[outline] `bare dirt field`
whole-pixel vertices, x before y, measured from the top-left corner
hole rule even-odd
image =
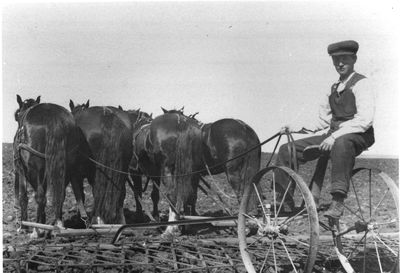
[[[8,257],[9,249],[20,251],[17,257],[25,257],[23,251],[28,252],[34,249],[36,254],[40,247],[35,243],[30,242],[27,234],[17,233],[17,222],[18,212],[14,207],[14,181],[12,144],[7,143],[3,145],[3,156],[2,160],[3,168],[3,190],[2,194],[3,216],[3,247],[3,257],[11,260],[16,257]],[[226,258],[228,264],[240,264],[240,254],[235,247],[216,245],[211,246],[206,243],[200,246],[195,241],[205,239],[201,229],[196,229],[195,234],[189,235],[190,229],[182,238],[183,244],[165,250],[166,253],[184,249],[185,259],[191,259],[190,249],[197,245],[197,252],[202,246],[204,253],[211,252],[215,254],[213,262],[219,259],[222,264]],[[82,251],[90,252],[90,247],[99,247],[99,243],[109,243],[112,237],[96,236],[90,236],[85,239],[76,240],[69,238],[41,239],[40,244],[54,245],[56,239],[59,248],[66,244],[75,244],[76,248],[70,252],[78,250],[74,255],[82,255]],[[386,173],[398,184],[398,159],[357,158],[356,167],[360,166],[379,169]],[[233,212],[237,213],[239,205],[223,175],[206,179],[219,191],[223,192],[223,198]],[[54,271],[40,271],[39,267],[19,269],[12,264],[3,263],[4,272],[23,272],[27,271],[38,272],[128,272],[119,270],[112,266],[107,271],[104,266],[99,269],[88,268],[79,270],[70,266],[68,270]],[[75,198],[70,187],[68,187],[66,201],[64,205],[64,220],[67,227],[76,227],[82,224],[76,216]],[[217,202],[211,201],[204,194],[199,192],[197,210],[198,215],[217,216],[223,215],[222,208],[218,206]],[[344,272],[333,257],[326,257],[321,254],[315,268],[315,272]],[[125,213],[128,224],[135,223],[135,202],[131,191],[127,186],[127,196],[125,202]],[[29,200],[28,209],[29,221],[34,221],[36,213],[36,207],[31,187],[29,189]],[[330,197],[329,193],[330,179],[329,164],[322,194],[322,203],[329,203]],[[316,162],[310,162],[303,166],[300,171],[301,176],[307,181],[311,178]],[[235,228],[214,230],[213,233],[223,238],[236,238]],[[90,186],[85,182],[85,191],[86,197],[85,206],[90,213],[93,203]],[[158,241],[160,234],[159,230],[150,231],[146,230],[139,234],[145,236],[147,241]],[[138,253],[147,253],[145,248],[133,254],[126,250],[124,261],[131,259],[137,261],[143,258]],[[56,255],[57,249],[51,249],[47,251],[41,250],[40,255],[50,257],[56,260],[62,258]],[[161,198],[161,218],[165,221],[168,213],[168,203]],[[129,272],[162,272],[168,270],[156,269],[147,271],[143,267]],[[149,190],[143,198],[151,210]],[[262,166],[266,165],[270,155],[262,154]],[[51,208],[47,208],[48,223],[51,223]],[[220,270],[217,265],[214,272],[231,272],[231,270]],[[166,254],[162,258],[166,263],[171,257]],[[104,252],[102,260],[106,259],[110,253]],[[202,262],[210,260],[204,255]],[[243,272],[240,266],[235,271]],[[202,270],[186,270],[190,271],[203,272]],[[142,243],[138,248],[142,248],[146,244]],[[331,263],[327,263],[327,259],[332,259]],[[134,238],[140,238],[135,233]],[[134,239],[133,244],[138,243]],[[132,237],[129,242],[132,244]],[[174,272],[173,269],[167,272]],[[141,261],[146,263],[146,259]]]

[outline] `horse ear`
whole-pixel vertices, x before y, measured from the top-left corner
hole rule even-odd
[[[19,105],[19,107],[21,107],[23,103],[22,101],[22,97],[21,99],[20,95],[17,94],[17,101]]]
[[[37,103],[40,103],[41,96],[39,95],[36,100]]]
[[[119,110],[123,110],[122,106],[120,104],[118,107]]]
[[[161,108],[164,113],[167,113],[168,111],[162,107]]]
[[[86,108],[89,108],[89,101],[88,99],[86,105],[85,103]]]
[[[184,109],[184,105],[179,111],[183,113]]]
[[[150,116],[151,119],[153,117],[153,113],[151,113]]]
[[[73,111],[73,110],[75,107],[73,102],[70,98],[69,106],[71,111]]]

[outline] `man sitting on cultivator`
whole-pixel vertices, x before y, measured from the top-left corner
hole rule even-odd
[[[355,161],[355,157],[374,143],[373,119],[375,110],[375,102],[374,93],[365,76],[355,72],[354,67],[357,60],[358,43],[350,40],[332,44],[328,46],[328,53],[331,57],[335,68],[339,76],[339,80],[333,84],[323,103],[320,107],[318,123],[313,126],[303,127],[302,131],[315,132],[329,127],[329,131],[325,134],[308,137],[294,141],[298,163],[303,164],[308,160],[303,153],[306,147],[313,145],[319,145],[319,150],[324,156],[320,157],[314,177],[313,195],[317,204],[328,159],[330,156],[332,167],[331,180],[331,188],[332,202],[328,210],[323,215],[329,218],[338,219],[344,212],[344,200],[347,196],[352,171]],[[276,165],[290,166],[288,144],[284,144],[280,148]],[[281,187],[277,188],[278,201],[287,186],[284,173],[277,171],[276,178]],[[289,125],[282,128],[281,133],[290,132],[299,132],[294,127]],[[290,188],[289,193],[293,194],[294,188]],[[290,200],[286,205],[293,207]]]

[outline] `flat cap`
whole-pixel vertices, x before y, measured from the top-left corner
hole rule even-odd
[[[343,41],[335,43],[329,45],[327,50],[329,55],[334,56],[339,55],[343,55],[356,54],[358,50],[359,46],[357,42],[352,40],[345,40],[347,41]]]

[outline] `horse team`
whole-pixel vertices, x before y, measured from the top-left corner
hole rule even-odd
[[[163,110],[164,114],[155,118],[139,110],[124,111],[121,107],[103,106],[90,107],[89,102],[77,106],[70,100],[70,111],[56,104],[40,102],[40,96],[36,99],[23,100],[17,95],[18,108],[14,116],[19,125],[14,140],[15,188],[15,197],[21,209],[21,221],[27,221],[27,182],[33,187],[37,204],[36,222],[45,224],[46,218],[47,188],[51,193],[55,225],[63,228],[62,209],[65,198],[65,189],[70,182],[71,184],[81,219],[89,219],[84,206],[85,197],[83,189],[83,182],[85,177],[92,188],[94,204],[90,219],[92,223],[125,224],[123,209],[126,192],[126,182],[132,187],[136,201],[136,214],[142,215],[141,197],[143,192],[142,176],[153,181],[153,190],[151,194],[154,219],[159,220],[158,204],[160,197],[160,184],[166,191],[165,196],[170,204],[169,221],[179,220],[180,215],[192,215],[196,213],[197,188],[203,176],[224,172],[239,201],[243,193],[245,187],[260,167],[261,149],[259,140],[255,132],[245,123],[236,119],[223,119],[207,124],[200,123],[194,115],[188,116],[184,115],[183,110]],[[178,226],[168,226],[163,235],[179,234]],[[31,237],[39,237],[38,230],[34,229]]]

